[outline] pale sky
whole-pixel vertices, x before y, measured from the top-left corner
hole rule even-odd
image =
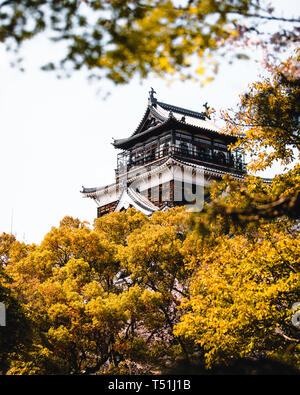
[[[197,111],[202,111],[205,102],[218,110],[234,106],[238,101],[238,96],[247,89],[248,84],[257,80],[260,69],[259,65],[253,62],[242,62],[232,65],[224,64],[213,82],[202,88],[197,84],[189,82],[177,82],[170,86],[158,78],[147,79],[142,84],[136,80],[125,86],[113,86],[100,82],[90,85],[83,74],[77,74],[67,80],[59,80],[52,74],[40,71],[37,67],[42,63],[41,59],[49,60],[48,54],[57,50],[41,37],[26,45],[26,72],[22,73],[15,69],[10,68],[8,55],[0,44],[0,113],[1,119],[0,192],[1,196],[0,215],[0,232],[14,233],[20,241],[39,243],[52,226],[58,226],[61,219],[67,215],[92,223],[96,215],[96,204],[90,199],[84,199],[80,193],[81,186],[90,187],[106,185],[113,182],[117,152],[111,144],[113,138],[123,138],[129,136],[136,128],[144,114],[147,104],[148,91],[152,86],[156,91],[158,100]],[[284,4],[284,15],[299,15],[299,2],[295,0],[286,0]],[[103,100],[104,93],[108,88],[111,94],[107,99]],[[271,171],[263,174],[267,177],[275,174]],[[271,3],[277,4],[284,3],[278,0]],[[97,94],[98,89],[102,89],[103,93]]]

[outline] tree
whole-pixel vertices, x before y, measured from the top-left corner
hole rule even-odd
[[[161,367],[167,362],[171,363],[179,356],[189,360],[189,345],[179,336],[174,336],[173,331],[174,326],[179,320],[180,313],[177,308],[182,297],[187,294],[190,273],[184,268],[184,257],[181,251],[188,229],[184,208],[177,208],[165,213],[157,213],[153,214],[150,221],[139,230],[133,232],[128,236],[126,246],[122,247],[119,252],[122,266],[130,277],[128,287],[137,286],[142,290],[157,297],[156,305],[147,308],[147,318],[143,316],[144,324],[137,321],[134,325],[139,333],[143,327],[147,345],[151,350],[152,359]]]
[[[7,374],[12,365],[16,366],[20,360],[26,360],[30,352],[33,348],[33,324],[30,318],[30,314],[18,299],[14,290],[11,286],[13,280],[6,272],[7,265],[11,263],[14,258],[26,255],[25,251],[24,244],[17,241],[13,235],[3,233],[0,237],[0,300],[5,308],[5,326],[0,326],[0,374]]]
[[[256,172],[259,170],[263,170],[272,165],[275,161],[280,161],[282,165],[288,165],[298,158],[299,160],[300,136],[299,126],[300,108],[300,56],[299,55],[294,58],[290,58],[278,67],[272,69],[269,76],[251,85],[249,91],[241,96],[238,108],[233,114],[228,112],[223,114],[226,125],[225,131],[240,138],[235,146],[243,148],[250,156],[249,170]]]
[[[6,370],[10,374],[39,374],[146,373],[150,373],[181,356],[189,357],[188,343],[173,335],[173,327],[179,320],[178,304],[180,299],[186,292],[189,276],[184,267],[181,250],[188,226],[184,224],[185,210],[181,208],[165,213],[158,213],[150,219],[143,214],[132,209],[119,213],[113,213],[97,220],[93,230],[84,223],[69,217],[63,219],[58,228],[53,227],[38,246],[28,248],[28,254],[11,259],[5,268],[5,273],[12,278],[10,288],[23,308],[27,311],[35,327],[33,346],[25,357],[12,359]]]
[[[299,96],[297,75],[288,78],[283,72],[285,65],[272,78],[253,85],[248,93],[242,96],[239,111],[232,119],[227,115],[229,133],[241,136],[237,144],[253,155],[251,169],[264,169],[278,159],[295,167],[275,177],[270,184],[253,175],[248,175],[241,183],[225,177],[222,182],[213,184],[210,188],[211,202],[205,205],[203,212],[194,216],[193,222],[196,226],[195,235],[188,238],[185,244],[188,252],[185,256],[186,266],[194,271],[190,288],[190,297],[183,301],[181,307],[184,313],[175,329],[175,334],[186,337],[202,347],[206,366],[212,368],[219,364],[229,364],[233,361],[246,357],[258,360],[263,357],[268,357],[300,367],[299,354],[299,331],[291,322],[293,304],[300,300],[299,213],[299,164],[293,164],[294,153],[289,147],[299,150]]]
[[[116,83],[127,83],[136,73],[143,78],[154,72],[158,76],[179,75],[183,78],[193,78],[204,75],[204,80],[211,79],[217,70],[218,64],[217,58],[211,59],[210,54],[219,54],[222,58],[231,52],[234,44],[244,42],[250,44],[249,38],[256,34],[259,39],[259,45],[270,45],[278,50],[297,41],[297,18],[287,19],[277,16],[273,9],[264,1],[240,0],[235,1],[227,0],[213,1],[191,0],[178,3],[168,0],[111,1],[89,0],[84,1],[70,0],[61,2],[40,0],[21,0],[17,1],[3,0],[0,4],[0,40],[6,47],[16,50],[25,42],[41,34],[47,35],[52,41],[65,43],[65,56],[56,63],[52,61],[43,68],[50,70],[58,68],[68,74],[75,70],[86,69],[91,77],[104,77]],[[263,33],[260,22],[271,21],[276,22],[276,33],[269,36]],[[246,52],[239,48],[234,56],[241,58],[248,58]],[[283,23],[287,26],[278,33],[277,23]],[[285,22],[295,23],[292,27]]]
[[[211,203],[205,210],[211,221],[218,215],[235,222],[243,223],[263,218],[272,218],[287,216],[293,219],[299,219],[300,215],[299,165],[295,160],[299,159],[299,116],[300,112],[299,103],[299,56],[288,59],[278,67],[268,65],[270,77],[266,77],[250,86],[249,91],[242,95],[237,111],[230,110],[222,113],[226,124],[224,132],[237,137],[237,142],[230,149],[240,148],[250,156],[250,162],[247,167],[253,177],[246,177],[244,183],[237,183],[227,179],[219,189],[223,192],[230,192],[228,198],[220,199],[220,194],[217,194]],[[278,162],[285,167],[285,171],[282,175],[275,177],[271,188],[261,188],[261,183],[255,176],[257,171],[265,169]],[[235,195],[235,197],[230,203],[230,197]],[[239,194],[239,200],[235,199]],[[287,171],[288,167],[292,169]]]
[[[200,243],[198,248],[193,249],[190,257],[185,260],[190,266],[196,267],[190,290],[191,295],[181,306],[185,312],[180,323],[175,329],[175,334],[192,339],[203,348],[206,365],[211,368],[217,364],[230,362],[241,357],[273,357],[283,361],[287,360],[299,367],[297,352],[299,348],[299,334],[290,322],[292,314],[291,308],[294,302],[299,300],[300,295],[299,238],[289,234],[285,224],[275,225],[260,225],[251,238],[246,235],[229,236],[221,235],[212,242]]]
[[[53,228],[45,237],[40,246],[36,246],[26,257],[13,261],[6,267],[6,271],[13,280],[12,287],[18,299],[30,313],[38,331],[37,338],[38,346],[48,358],[43,365],[34,352],[31,358],[30,374],[43,374],[48,371],[46,366],[51,361],[52,371],[60,373],[81,373],[85,370],[89,371],[98,370],[108,358],[110,342],[106,332],[111,324],[111,334],[122,320],[114,317],[113,308],[108,302],[106,318],[95,323],[95,317],[89,313],[90,309],[89,298],[103,298],[114,289],[112,279],[118,269],[114,261],[114,247],[104,240],[100,241],[98,235],[77,219],[66,217],[61,222],[59,228]],[[16,368],[12,367],[13,373]]]

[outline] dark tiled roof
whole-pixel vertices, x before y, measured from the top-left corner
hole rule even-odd
[[[148,101],[148,105],[141,121],[136,129],[128,138],[116,139],[113,144],[115,148],[127,149],[134,144],[153,135],[157,135],[168,127],[173,126],[184,127],[191,127],[199,130],[211,132],[215,136],[219,133],[219,129],[216,125],[209,121],[209,118],[205,112],[198,112],[158,101],[154,96],[155,91],[152,88]],[[206,104],[204,106],[207,110],[208,108]],[[171,126],[171,120],[173,121]]]
[[[180,114],[195,118],[204,120],[209,117],[207,117],[206,112],[198,112],[190,110],[175,106],[165,103],[157,101],[157,104],[164,109],[168,111],[169,111]]]

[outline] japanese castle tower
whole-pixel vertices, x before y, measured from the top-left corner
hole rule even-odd
[[[222,134],[217,126],[211,122],[207,112],[196,112],[158,101],[154,96],[156,92],[151,88],[145,113],[136,130],[127,138],[114,140],[113,144],[116,149],[122,150],[117,157],[117,168],[115,172],[115,182],[107,186],[91,188],[82,188],[83,197],[94,199],[97,204],[97,218],[111,212],[125,210],[130,207],[134,207],[147,215],[152,215],[155,211],[163,210],[176,205],[192,205],[202,189],[213,180],[220,180],[226,173],[238,180],[242,179],[246,172],[243,153],[241,151],[229,152],[228,146],[236,141],[236,137]],[[208,109],[206,103],[203,108]]]

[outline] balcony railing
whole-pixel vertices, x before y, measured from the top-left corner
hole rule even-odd
[[[238,159],[232,154],[228,152],[219,153],[211,153],[206,150],[201,150],[195,147],[192,149],[170,145],[171,146],[163,147],[150,151],[141,153],[141,154],[134,157],[128,155],[128,152],[124,153],[123,158],[118,157],[118,168],[116,171],[116,175],[124,174],[133,167],[142,166],[158,160],[168,156],[184,160],[191,161],[194,163],[203,164],[232,171],[245,174],[246,168],[242,154]]]

